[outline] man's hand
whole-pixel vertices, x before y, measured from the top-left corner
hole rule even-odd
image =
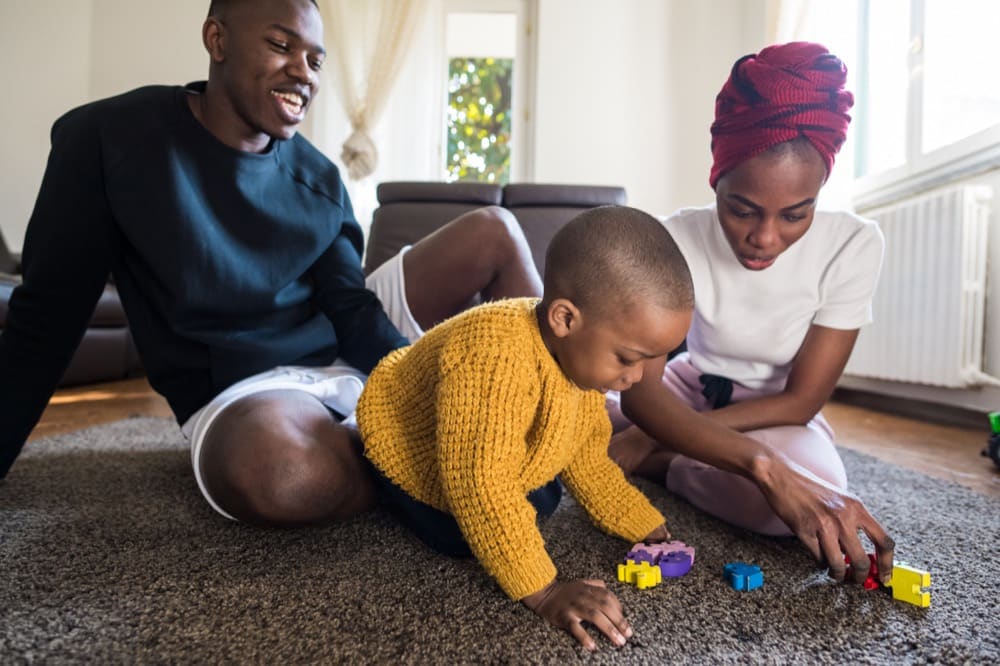
[[[541,590],[521,600],[524,605],[551,624],[566,631],[576,638],[585,649],[592,651],[597,649],[596,643],[583,626],[585,622],[594,626],[617,646],[623,646],[633,633],[616,596],[607,589],[602,580],[575,580],[567,582],[554,581]]]
[[[762,460],[753,470],[753,475],[770,505],[806,546],[817,560],[829,567],[831,577],[837,580],[844,580],[847,568],[844,561],[845,553],[854,562],[864,562],[869,558],[857,532],[863,531],[874,544],[880,580],[884,583],[891,577],[894,553],[894,541],[871,515],[857,497],[830,484],[801,466],[787,459],[767,458]],[[851,568],[855,583],[863,583],[867,575],[867,569],[863,567]]]

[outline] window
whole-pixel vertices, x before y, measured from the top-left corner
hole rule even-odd
[[[526,81],[530,72],[530,49],[526,37],[527,2],[523,0],[471,1],[452,2],[446,15],[447,99],[444,117],[444,179],[449,182],[458,180],[505,184],[513,177],[527,177],[527,150],[529,134],[527,126]]]
[[[445,181],[466,180],[504,184],[509,182],[511,142],[511,91],[513,58],[476,58],[458,57],[449,59],[446,168]]]
[[[991,76],[996,25],[1000,25],[1000,4],[994,0],[859,0],[860,22],[857,122],[856,172],[864,192],[904,181],[915,187],[934,184],[996,163],[1000,141],[1000,87],[994,85]]]

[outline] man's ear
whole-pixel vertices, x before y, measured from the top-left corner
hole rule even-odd
[[[571,300],[564,298],[557,298],[550,303],[547,310],[547,320],[551,330],[555,336],[560,338],[568,336],[582,325],[582,314]]]
[[[220,63],[224,61],[225,57],[225,29],[221,22],[214,16],[209,16],[204,22],[202,31],[203,43],[210,56],[212,63]]]

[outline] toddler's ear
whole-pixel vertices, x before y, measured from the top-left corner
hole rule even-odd
[[[561,338],[569,335],[580,327],[582,323],[582,316],[578,308],[569,300],[565,298],[559,298],[553,300],[549,305],[547,312],[548,323],[554,335]]]

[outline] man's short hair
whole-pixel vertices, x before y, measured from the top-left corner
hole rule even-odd
[[[635,305],[655,304],[667,310],[685,311],[694,307],[694,287],[687,263],[671,235],[657,219],[637,209],[623,206],[602,206],[582,213],[561,228],[553,238],[546,253],[544,302],[550,302],[556,298],[567,298],[585,313],[602,316],[624,311]]]
[[[209,5],[208,16],[215,16],[227,6],[239,2],[247,0],[211,0]],[[318,7],[317,0],[310,0],[314,6]]]

